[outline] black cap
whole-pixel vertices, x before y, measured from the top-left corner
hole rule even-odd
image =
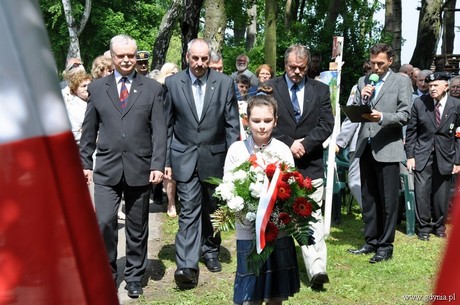
[[[444,72],[435,72],[429,75],[425,78],[425,82],[428,83],[433,81],[440,80],[449,81],[451,77],[452,76],[448,73]]]
[[[138,51],[136,55],[137,62],[138,61],[148,61],[149,59],[150,53],[147,51]]]

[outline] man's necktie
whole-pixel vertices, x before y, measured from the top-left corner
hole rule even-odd
[[[299,103],[297,96],[297,92],[299,89],[296,83],[291,88],[291,101],[293,105],[294,113],[296,121],[297,122],[298,122],[301,116],[301,113]]]
[[[440,102],[437,102],[435,106],[435,112],[436,126],[439,127],[441,121],[441,117],[440,106],[441,106]]]
[[[127,77],[122,77],[120,81],[121,81],[120,96],[120,101],[122,110],[124,110],[126,107],[128,100],[129,93],[127,88],[126,85]]]
[[[203,87],[202,89],[203,84],[201,80],[200,79],[196,79],[194,83],[196,87],[195,105],[197,110],[198,117],[201,117],[203,106],[203,98],[204,100]]]

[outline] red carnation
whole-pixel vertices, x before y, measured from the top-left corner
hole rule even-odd
[[[312,189],[312,182],[311,178],[307,177],[306,177],[303,182],[302,185],[305,189],[310,190]]]
[[[292,172],[286,172],[284,173],[283,173],[282,177],[282,181],[283,181],[287,182],[290,178],[291,176],[292,178],[293,174]]]
[[[277,186],[278,188],[278,198],[282,200],[284,200],[288,199],[291,195],[291,190],[289,184],[283,181],[280,181]]]
[[[265,172],[268,178],[272,178],[276,170],[276,165],[272,163],[266,166]]]
[[[302,174],[299,172],[295,171],[293,174],[294,177],[296,182],[301,185],[302,185],[304,180]]]
[[[281,212],[280,214],[279,212],[279,219],[284,225],[288,225],[291,221],[292,219],[289,214],[285,212]]]
[[[311,216],[312,209],[312,205],[306,198],[300,197],[298,198],[296,198],[293,205],[293,209],[295,213],[301,216],[306,217]]]
[[[267,243],[271,243],[274,242],[278,235],[279,231],[278,227],[272,222],[268,222],[265,231],[265,238]]]
[[[257,167],[258,166],[257,162],[257,158],[255,154],[251,154],[248,160],[251,164],[253,167]]]

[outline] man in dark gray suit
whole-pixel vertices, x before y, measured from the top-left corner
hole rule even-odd
[[[452,175],[458,173],[460,169],[460,100],[448,95],[450,74],[443,72],[435,72],[425,78],[429,88],[429,95],[423,95],[416,99],[412,107],[411,118],[407,130],[406,144],[407,162],[407,170],[414,170],[414,180],[417,223],[417,235],[420,240],[428,241],[431,233],[440,238],[446,237],[446,225],[452,180]]]
[[[331,106],[329,87],[318,81],[306,77],[310,63],[310,52],[306,47],[298,44],[289,47],[285,52],[285,74],[276,78],[269,80],[268,84],[274,88],[274,96],[278,103],[279,113],[278,123],[273,132],[274,137],[282,141],[290,148],[294,158],[296,167],[304,177],[310,177],[316,190],[310,197],[322,206],[324,188],[323,143],[332,133],[334,122]],[[324,284],[330,282],[326,271],[327,255],[327,249],[324,237],[324,226],[321,208],[311,214],[318,220],[311,225],[314,232],[315,244],[301,247],[303,257],[309,279],[313,290],[323,290]]]
[[[165,113],[168,129],[167,166],[165,175],[177,181],[177,192],[180,199],[179,229],[176,238],[176,264],[175,281],[180,289],[189,289],[197,286],[199,271],[198,262],[202,256],[209,271],[218,273],[222,268],[218,258],[221,239],[219,235],[214,235],[210,217],[217,207],[216,199],[212,197],[215,187],[204,181],[211,177],[222,177],[226,153],[229,146],[239,138],[239,116],[232,78],[208,68],[210,57],[210,46],[204,39],[194,39],[189,43],[186,56],[189,68],[167,78],[165,82]]]
[[[166,152],[166,127],[163,114],[162,89],[161,84],[135,72],[137,46],[135,41],[127,35],[119,35],[112,38],[109,46],[115,70],[113,74],[93,81],[88,88],[90,96],[82,129],[83,129],[80,145],[80,151],[85,175],[89,183],[93,178],[93,154],[97,146],[96,161],[94,172],[94,185],[95,207],[100,229],[104,240],[114,278],[116,281],[117,269],[117,212],[122,197],[124,194],[126,218],[125,226],[126,234],[126,265],[124,274],[127,284],[126,288],[130,297],[137,297],[143,293],[141,283],[147,264],[148,219],[151,184],[157,184],[162,181]]]
[[[360,249],[349,249],[349,253],[358,254],[376,253],[368,262],[373,263],[378,263],[392,258],[398,208],[400,181],[399,177],[400,169],[400,163],[406,159],[403,144],[403,126],[409,122],[409,114],[412,97],[412,87],[410,79],[405,75],[397,74],[390,70],[393,59],[393,49],[387,44],[376,44],[370,50],[370,60],[373,72],[379,76],[379,80],[376,85],[369,81],[369,76],[365,76],[359,79],[355,100],[355,104],[370,104],[373,113],[362,115],[368,121],[361,124],[357,142],[355,157],[360,158],[360,168],[362,192],[362,212],[365,225],[365,243]]]

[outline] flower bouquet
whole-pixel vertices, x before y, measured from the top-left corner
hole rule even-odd
[[[259,269],[267,259],[274,249],[274,242],[281,230],[291,236],[301,245],[309,245],[314,244],[313,232],[310,227],[310,222],[316,222],[315,218],[310,213],[319,208],[318,204],[308,196],[315,191],[310,178],[304,177],[293,167],[287,165],[274,156],[269,155],[265,152],[251,155],[249,159],[225,175],[223,179],[212,178],[209,182],[217,185],[214,195],[221,203],[218,209],[210,216],[215,231],[227,231],[235,228],[235,221],[252,224],[255,231],[256,247],[248,258],[248,268],[257,273]]]

